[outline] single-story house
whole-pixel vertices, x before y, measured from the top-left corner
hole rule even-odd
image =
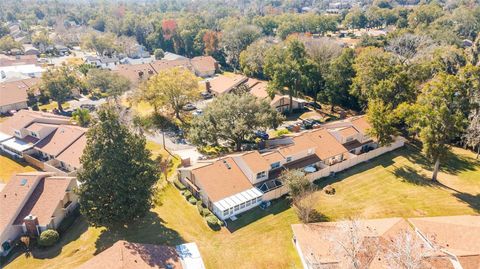
[[[215,96],[219,96],[231,92],[238,87],[243,84],[247,82],[248,78],[242,75],[232,74],[227,75],[220,75],[205,81],[205,90],[211,93]]]
[[[188,243],[179,245],[175,247],[147,244],[134,243],[122,240],[119,240],[110,247],[95,256],[85,263],[81,265],[78,269],[103,269],[107,268],[116,269],[199,269],[206,269],[197,246],[195,243]]]
[[[355,234],[355,238],[360,241],[355,247],[359,250],[355,258],[362,264],[362,268],[372,269],[377,268],[390,268],[395,267],[395,259],[391,258],[391,253],[399,252],[398,247],[408,247],[412,248],[413,255],[418,255],[420,268],[440,268],[444,269],[467,268],[477,268],[480,263],[480,216],[449,216],[445,217],[413,218],[407,220],[400,218],[374,219],[337,222],[327,222],[304,224],[292,224],[293,236],[293,242],[305,269],[328,268],[346,268],[351,266],[351,260],[341,246],[353,247],[349,242],[352,238],[351,234]]]
[[[38,172],[31,172],[14,175],[0,193],[0,255],[4,256],[8,254],[17,239],[23,234],[35,237],[39,236],[41,232],[47,229],[57,229],[63,219],[77,206],[78,198],[73,190],[77,186],[76,177],[71,177],[55,176],[54,173]]]
[[[135,45],[127,49],[127,56],[134,59],[145,58],[146,58],[150,57],[150,53],[148,51],[145,47],[145,46],[139,44],[135,44]]]

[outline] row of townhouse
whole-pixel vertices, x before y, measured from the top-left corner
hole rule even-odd
[[[268,149],[262,152],[255,151],[230,155],[216,160],[198,163],[193,166],[179,168],[179,179],[196,197],[200,198],[209,209],[222,220],[226,219],[258,206],[262,201],[274,199],[286,194],[287,190],[279,178],[282,172],[289,169],[299,169],[310,175],[309,180],[314,180],[320,177],[315,178],[316,173],[332,169],[334,166],[339,171],[346,168],[338,166],[345,162],[353,163],[351,160],[371,158],[367,152],[374,151],[379,146],[367,133],[369,126],[365,116],[361,116],[326,124],[322,128],[304,132],[295,136],[266,142]],[[403,139],[397,145],[403,146]]]
[[[1,151],[15,158],[23,159],[29,163],[45,171],[56,172],[60,174],[75,174],[76,170],[80,167],[80,158],[86,145],[86,133],[87,129],[72,124],[69,118],[48,113],[24,110],[20,110],[19,112],[0,124],[0,151]]]

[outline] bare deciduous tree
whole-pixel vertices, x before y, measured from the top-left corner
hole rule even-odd
[[[298,170],[288,170],[281,175],[281,179],[287,186],[289,190],[289,196],[291,200],[297,214],[300,219],[303,223],[309,223],[314,212],[315,200],[314,194],[315,192],[315,188],[311,182],[307,179],[302,171]]]
[[[386,258],[389,268],[396,269],[412,269],[429,268],[425,262],[425,258],[433,249],[433,247],[425,243],[413,232],[409,230],[405,230],[400,233],[394,238],[389,246],[386,254]]]
[[[386,50],[391,52],[395,54],[399,59],[402,64],[406,63],[407,64],[422,53],[432,46],[432,40],[428,37],[424,35],[416,35],[407,33],[407,34],[402,35],[392,39],[389,44],[386,48]]]
[[[354,219],[350,219],[350,220],[339,222],[338,227],[338,232],[333,235],[330,239],[334,244],[335,246],[333,250],[335,255],[340,260],[345,260],[347,264],[343,264],[348,268],[358,269],[367,267],[376,255],[378,250],[378,237],[371,236],[367,239],[364,233],[370,231],[371,227],[366,227],[360,220]]]

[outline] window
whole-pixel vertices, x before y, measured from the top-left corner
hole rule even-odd
[[[255,198],[257,199],[257,203],[260,203],[262,201],[262,197],[257,197],[259,198]]]
[[[31,136],[37,138],[37,134],[35,132],[31,132]]]
[[[243,204],[240,204],[240,208],[243,209],[241,208],[245,208],[245,203],[241,203]]]
[[[258,179],[262,178],[266,176],[266,172],[264,171],[261,172],[257,174],[257,179]]]
[[[229,214],[229,210],[228,209],[223,211],[223,215],[226,216]]]
[[[271,165],[272,170],[273,169],[281,167],[280,166],[280,162],[276,162],[272,164]]]
[[[239,210],[239,205],[236,205],[234,210],[237,211]]]
[[[286,162],[290,162],[292,160],[292,156],[291,158],[290,156],[286,158]]]
[[[246,202],[246,205],[247,207],[251,205],[251,200],[250,200]]]

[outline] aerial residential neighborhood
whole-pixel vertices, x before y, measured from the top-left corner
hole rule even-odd
[[[480,269],[480,4],[476,1],[376,0],[269,1],[205,0],[73,1],[0,0],[0,269],[74,268],[163,269],[258,268],[351,269]]]

